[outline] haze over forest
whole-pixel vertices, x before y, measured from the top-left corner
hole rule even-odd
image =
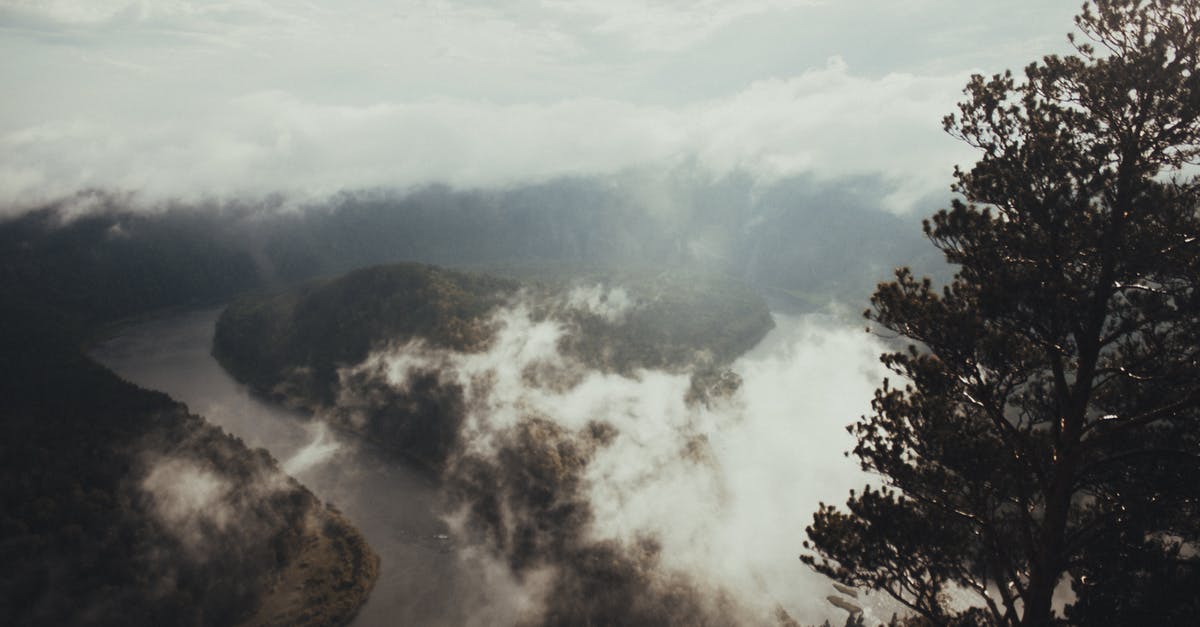
[[[836,584],[809,556],[815,511],[888,481],[849,454],[861,434],[846,426],[873,412],[872,392],[889,372],[878,356],[908,339],[879,325],[864,334],[861,315],[878,283],[904,265],[943,284],[955,273],[922,231],[922,219],[951,204],[955,165],[970,168],[978,152],[942,130],[972,75],[1016,70],[1047,54],[1069,54],[1075,3],[926,0],[408,1],[0,0],[0,266],[0,624],[383,625],[934,625],[880,590]],[[966,608],[971,590],[959,580],[933,597]],[[1073,599],[1068,576],[1053,597],[1058,610]]]

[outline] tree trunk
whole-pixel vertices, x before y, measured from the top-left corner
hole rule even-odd
[[[1078,457],[1078,447],[1070,443],[1059,451],[1059,463],[1046,496],[1045,515],[1037,546],[1030,562],[1030,578],[1024,603],[1021,625],[1025,627],[1047,627],[1053,624],[1052,604],[1054,592],[1062,576],[1064,563],[1063,555],[1067,523],[1073,492],[1073,486]],[[1078,442],[1079,421],[1068,419],[1063,440],[1072,443]]]

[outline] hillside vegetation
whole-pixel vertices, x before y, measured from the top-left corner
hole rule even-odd
[[[479,350],[487,338],[483,322],[487,314],[518,290],[517,282],[481,275],[455,272],[415,263],[356,270],[338,279],[314,281],[292,289],[263,296],[250,296],[232,303],[218,319],[214,341],[214,355],[235,378],[277,398],[311,406],[334,400],[337,367],[361,362],[373,347],[388,341],[400,342],[419,336],[435,347],[468,350]]]
[[[0,339],[6,358],[0,365],[0,554],[5,566],[0,577],[0,625],[223,625],[270,622],[285,612],[271,604],[281,582],[289,581],[312,553],[310,547],[336,540],[336,549],[310,566],[323,574],[322,586],[302,590],[287,608],[288,624],[333,625],[346,624],[365,599],[374,581],[377,559],[356,530],[299,484],[284,475],[265,450],[252,450],[164,395],[130,385],[84,357],[53,316],[16,315],[7,308]]]
[[[282,472],[265,450],[253,450],[165,396],[130,384],[83,356],[85,343],[126,316],[227,298],[255,283],[252,260],[182,219],[130,218],[123,223],[106,214],[60,223],[45,213],[0,223],[0,430],[0,625],[229,625],[244,624],[339,625],[347,623],[366,599],[376,577],[377,559],[356,529]]]
[[[218,320],[213,354],[235,378],[280,401],[338,416],[339,369],[355,366],[367,359],[372,350],[396,346],[417,338],[429,346],[471,353],[487,349],[496,323],[494,316],[506,306],[524,305],[535,319],[552,318],[567,328],[558,349],[593,369],[629,374],[640,368],[690,370],[701,381],[718,380],[721,368],[758,342],[773,325],[766,303],[749,288],[733,280],[674,272],[601,271],[525,268],[500,270],[506,277],[451,270],[420,264],[398,264],[357,270],[337,279],[316,281],[287,291],[244,298],[230,305]],[[403,397],[371,403],[367,418],[340,416],[343,426],[435,469],[453,446],[457,432],[460,396],[453,386],[443,385],[434,372],[410,380]],[[596,294],[611,296],[616,290],[629,304],[617,317],[572,301]],[[373,388],[370,396],[395,395],[394,391]]]
[[[415,264],[372,267],[279,293],[245,298],[228,307],[218,321],[213,352],[234,376],[279,400],[300,405],[427,469],[442,482],[445,511],[456,512],[462,524],[455,539],[492,555],[520,579],[552,566],[555,574],[543,611],[521,618],[520,625],[620,624],[625,625],[740,625],[737,604],[684,573],[661,569],[658,544],[650,538],[634,547],[595,540],[587,533],[594,513],[582,489],[588,461],[618,435],[617,428],[599,418],[577,432],[531,410],[496,435],[494,457],[472,450],[466,422],[482,401],[478,389],[496,385],[497,370],[459,371],[458,366],[477,357],[510,374],[517,368],[524,385],[547,390],[567,390],[593,372],[639,378],[643,369],[665,370],[692,377],[685,401],[698,405],[735,392],[741,381],[727,366],[764,336],[774,323],[763,299],[741,282],[691,272],[599,269],[528,264],[492,268],[500,277]],[[371,365],[373,351],[428,360],[396,382]],[[514,342],[550,361],[506,361],[503,349]],[[697,438],[692,453],[701,456],[708,443]],[[556,337],[555,351],[538,343]],[[547,327],[561,332],[548,337]]]

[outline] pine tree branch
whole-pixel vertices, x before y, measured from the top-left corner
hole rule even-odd
[[[1085,433],[1093,431],[1101,425],[1105,425],[1106,431],[1084,441],[1090,448],[1094,448],[1097,442],[1114,436],[1123,434],[1134,428],[1142,426],[1168,417],[1176,412],[1197,404],[1200,400],[1200,388],[1191,391],[1182,398],[1149,411],[1127,418],[1119,418],[1089,423],[1084,429]]]

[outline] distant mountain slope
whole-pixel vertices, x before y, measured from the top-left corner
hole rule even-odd
[[[566,178],[509,189],[456,190],[437,184],[411,190],[363,190],[347,192],[301,207],[281,207],[281,202],[171,203],[153,210],[133,211],[128,198],[95,190],[0,222],[0,283],[18,291],[33,289],[56,304],[96,316],[127,315],[152,308],[191,303],[217,303],[236,293],[331,275],[382,263],[419,262],[446,266],[520,264],[678,268],[733,276],[770,295],[777,306],[805,310],[819,309],[836,299],[853,305],[865,302],[878,279],[897,265],[914,265],[918,275],[946,268],[924,240],[918,222],[880,210],[888,186],[870,178],[824,181],[802,178],[765,183],[737,175],[716,181],[683,176],[660,179],[632,176],[621,178]]]

